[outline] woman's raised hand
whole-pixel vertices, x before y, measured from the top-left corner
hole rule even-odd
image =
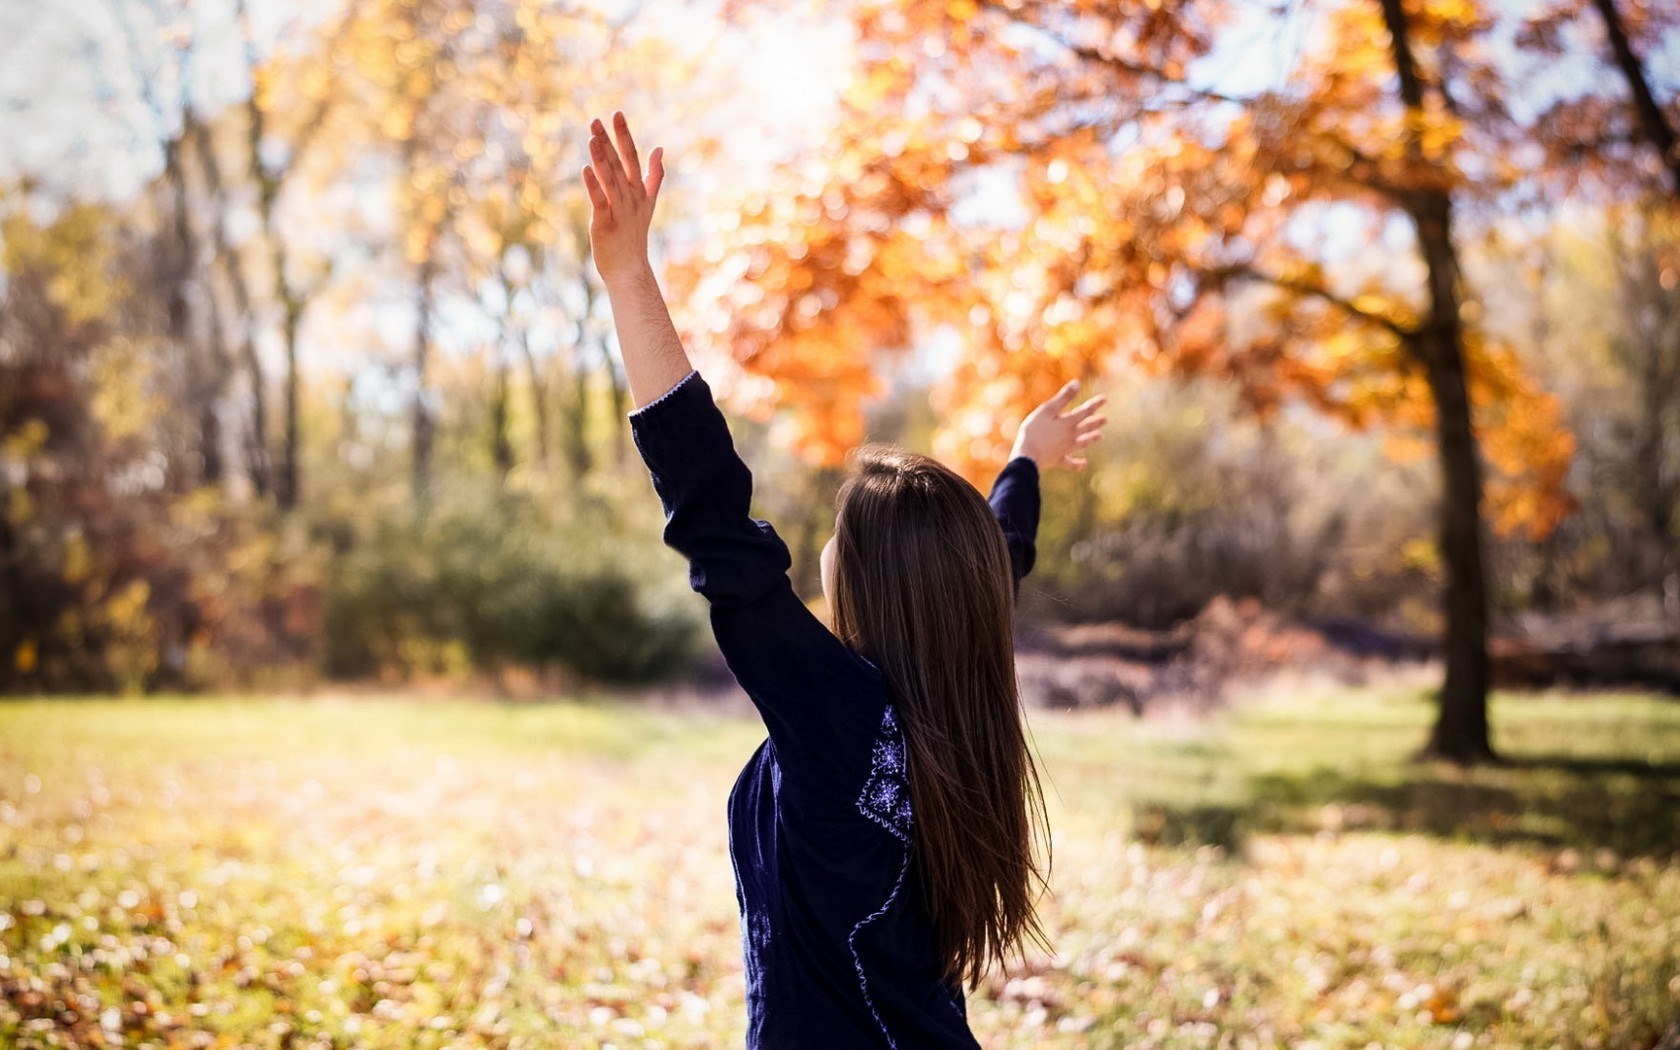
[[[1011,458],[1023,456],[1032,460],[1041,468],[1064,466],[1074,469],[1084,469],[1087,465],[1086,458],[1075,453],[1099,439],[1108,418],[1093,414],[1107,401],[1104,395],[1096,395],[1070,411],[1068,406],[1079,390],[1079,382],[1075,380],[1067,383],[1056,395],[1033,410],[1022,423],[1015,440]]]
[[[648,269],[648,233],[656,200],[664,175],[662,147],[653,150],[645,178],[625,116],[619,111],[613,114],[614,146],[601,119],[591,121],[590,163],[582,173],[592,207],[590,239],[595,264],[604,281],[631,276]]]

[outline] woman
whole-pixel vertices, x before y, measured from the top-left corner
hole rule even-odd
[[[667,513],[666,541],[689,558],[691,585],[709,600],[715,637],[734,675],[763,716],[769,734],[734,784],[727,807],[746,964],[749,1048],[974,1047],[961,990],[1029,939],[1043,941],[1033,902],[1042,874],[1033,850],[1044,810],[1022,723],[1013,665],[1011,629],[1014,589],[1034,560],[1039,465],[1085,465],[1074,453],[1100,436],[1099,397],[1065,414],[1074,384],[1028,416],[988,504],[973,487],[932,459],[893,449],[866,449],[840,493],[834,536],[822,553],[822,583],[835,619],[832,633],[804,607],[788,582],[788,550],[769,525],[749,518],[751,479],[703,380],[691,368],[647,259],[647,232],[663,175],[662,150],[652,152],[645,178],[625,118],[614,114],[614,143],[594,120],[585,183],[592,203],[591,244],[610,299],[633,400],[632,432]]]

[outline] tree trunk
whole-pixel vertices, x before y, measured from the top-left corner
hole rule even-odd
[[[1680,503],[1680,485],[1668,469],[1665,453],[1674,438],[1671,425],[1675,398],[1680,392],[1680,324],[1671,321],[1652,333],[1645,347],[1646,363],[1636,467],[1640,503],[1658,555],[1653,585],[1659,602],[1670,619],[1680,620],[1680,547],[1674,532],[1676,503]]]
[[[170,189],[171,211],[170,236],[164,242],[158,269],[166,288],[166,329],[170,342],[184,351],[191,364],[187,393],[197,408],[199,468],[197,482],[201,485],[220,486],[225,473],[218,402],[226,383],[224,362],[214,359],[208,347],[196,352],[192,349],[187,288],[192,273],[193,243],[186,177],[181,158],[186,136],[185,131],[164,144],[164,179]],[[194,119],[190,109],[183,118],[187,123]]]
[[[1467,764],[1494,759],[1486,710],[1489,683],[1488,608],[1481,517],[1482,469],[1472,423],[1461,344],[1438,333],[1425,334],[1419,346],[1436,411],[1437,449],[1443,489],[1438,541],[1446,572],[1444,595],[1446,677],[1440,693],[1438,716],[1424,754]]]
[[[286,180],[299,166],[299,158],[324,123],[332,95],[322,98],[296,133],[290,157],[284,166],[274,167],[265,162],[262,149],[268,124],[256,86],[261,59],[245,0],[237,0],[234,13],[242,31],[249,93],[246,98],[246,166],[258,189],[258,208],[270,259],[274,300],[283,311],[282,331],[285,353],[283,442],[280,470],[276,485],[277,504],[284,510],[294,509],[301,498],[300,461],[300,387],[297,340],[303,314],[318,286],[300,291],[291,282],[286,239],[278,228],[277,204]]]
[[[520,346],[526,367],[535,424],[536,461],[545,471],[549,464],[550,435],[546,385],[543,381],[540,367],[530,347],[528,326],[521,325]]]
[[[238,250],[232,245],[227,232],[227,210],[222,172],[209,131],[202,122],[189,119],[182,134],[192,134],[196,153],[215,214],[211,223],[212,244],[233,299],[233,309],[239,320],[240,354],[247,372],[251,402],[250,430],[247,435],[247,473],[253,488],[259,496],[268,496],[272,486],[272,469],[268,438],[265,378],[256,346],[255,331],[256,321],[249,287]],[[212,319],[211,345],[214,349],[222,338],[220,320]],[[225,358],[225,351],[212,349],[214,356]]]
[[[491,435],[490,448],[493,465],[499,481],[505,484],[513,464],[512,449],[508,435],[509,401],[509,371],[499,342],[495,352],[494,381],[491,410]]]
[[[564,370],[566,379],[570,384],[571,403],[566,417],[563,435],[565,456],[573,478],[580,481],[593,469],[593,455],[588,443],[588,424],[589,401],[585,347],[589,340],[588,322],[593,313],[596,294],[593,285],[586,281],[583,286],[584,307],[576,322],[576,335],[570,350],[570,367]]]
[[[1423,327],[1406,343],[1423,367],[1436,411],[1437,448],[1442,486],[1438,543],[1446,574],[1444,598],[1446,676],[1439,696],[1437,720],[1422,754],[1466,764],[1494,759],[1487,714],[1489,679],[1487,593],[1482,531],[1482,468],[1472,422],[1460,311],[1460,266],[1452,235],[1452,203],[1448,190],[1427,184],[1404,191],[1400,204],[1413,220],[1427,273],[1428,308]],[[1401,100],[1410,113],[1424,110],[1423,87],[1413,52],[1403,0],[1379,0],[1395,60]],[[1413,165],[1425,164],[1415,138],[1407,146]]]
[[[588,420],[590,401],[587,372],[580,369],[574,360],[574,367],[569,370],[570,398],[564,431],[566,460],[574,481],[581,481],[588,476],[594,467],[593,457],[588,438]]]
[[[615,364],[614,356],[604,339],[600,344],[603,365],[610,387],[614,433],[614,462],[620,469],[626,464],[628,455],[629,407],[628,390]]]
[[[426,385],[431,339],[435,266],[430,249],[418,267],[416,281],[416,318],[412,356],[415,386],[411,413],[411,488],[413,501],[417,514],[424,515],[429,504],[429,486],[435,431]]]
[[[300,377],[298,365],[297,342],[303,307],[302,301],[293,296],[283,300],[285,311],[283,329],[285,350],[284,411],[282,461],[276,500],[282,510],[295,509],[301,497],[299,450]],[[281,292],[290,293],[284,281],[280,279]],[[276,260],[278,265],[285,265],[282,257]]]
[[[1651,90],[1641,60],[1635,53],[1613,0],[1592,0],[1603,21],[1613,58],[1628,86],[1641,131],[1659,153],[1662,163],[1673,181],[1676,194],[1680,196],[1680,146]]]

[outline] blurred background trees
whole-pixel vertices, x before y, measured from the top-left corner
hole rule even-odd
[[[765,509],[788,538],[809,589],[845,451],[868,438],[928,446],[984,483],[1024,410],[1074,376],[1111,393],[1116,431],[1085,477],[1052,477],[1039,584],[1024,599],[1029,620],[1114,619],[1165,630],[1221,595],[1256,598],[1291,617],[1441,638],[1447,674],[1432,751],[1465,760],[1486,756],[1490,640],[1579,620],[1680,619],[1680,174],[1676,12],[1636,0],[1557,0],[1533,11],[1468,0],[1347,0],[1317,5],[1188,0],[1149,5],[893,0],[816,5],[560,4],[539,0],[131,0],[86,15],[5,13],[12,55],[0,202],[0,685],[7,689],[173,688],[342,676],[529,672],[630,681],[683,672],[701,652],[698,611],[658,539],[658,511],[627,442],[623,377],[587,260],[579,172],[586,115],[622,107],[677,166],[659,238],[680,323],[739,420]]]

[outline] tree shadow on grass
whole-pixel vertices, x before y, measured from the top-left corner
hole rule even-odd
[[[1521,770],[1556,771],[1585,776],[1620,774],[1644,778],[1670,779],[1680,781],[1680,763],[1654,763],[1636,758],[1621,757],[1609,758],[1585,757],[1557,754],[1540,754],[1513,758],[1505,762],[1505,767]]]
[[[1249,814],[1246,807],[1206,803],[1182,804],[1150,799],[1134,801],[1132,807],[1132,835],[1140,841],[1152,845],[1183,846],[1213,845],[1232,853],[1241,845]]]
[[[1594,764],[1570,759],[1570,764],[1513,765],[1472,774],[1445,773],[1420,765],[1404,781],[1384,782],[1323,768],[1305,776],[1267,775],[1252,779],[1251,830],[1373,829],[1411,832],[1496,845],[1521,844],[1592,851],[1606,848],[1622,856],[1669,857],[1680,846],[1680,774],[1635,769],[1618,763]]]
[[[1669,858],[1680,850],[1680,765],[1542,755],[1468,773],[1444,766],[1420,765],[1395,773],[1393,779],[1324,767],[1293,773],[1265,773],[1248,778],[1245,800],[1235,804],[1178,803],[1149,800],[1133,804],[1135,832],[1142,841],[1170,845],[1214,844],[1233,851],[1251,833],[1373,830],[1412,833],[1492,845],[1527,845],[1592,854],[1607,848],[1621,857]]]

